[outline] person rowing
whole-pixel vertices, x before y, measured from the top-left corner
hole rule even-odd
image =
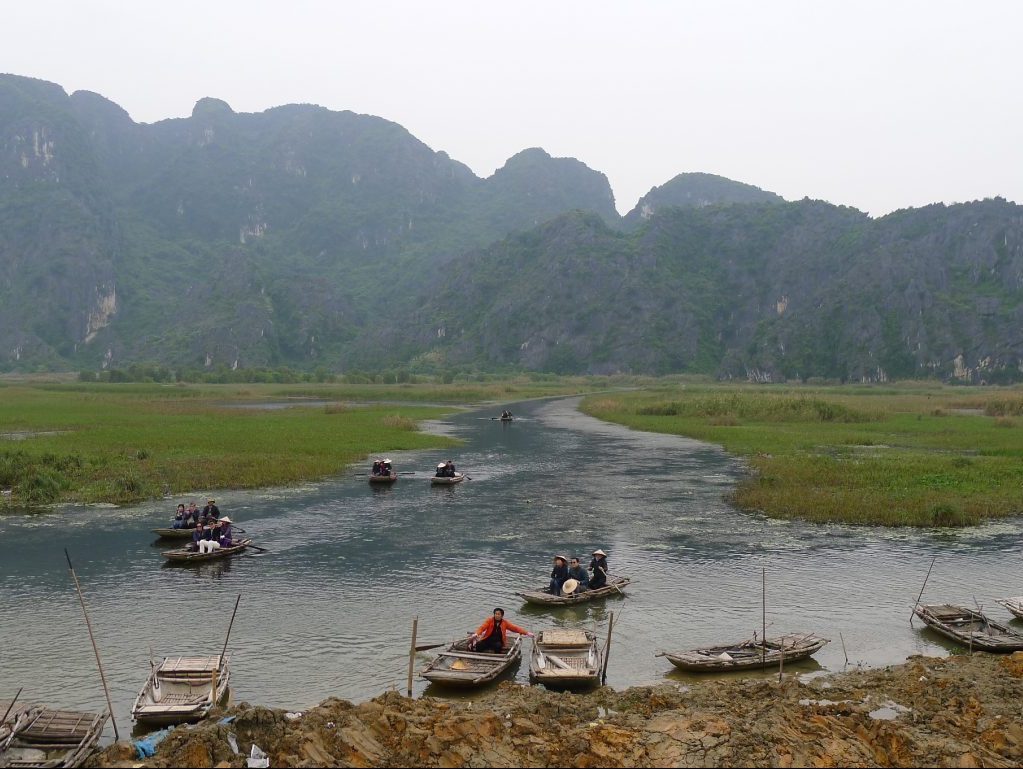
[[[503,653],[507,646],[506,635],[508,631],[531,638],[535,635],[527,630],[521,628],[504,619],[504,610],[496,607],[493,612],[493,616],[484,621],[474,634],[469,637],[469,649],[476,652],[482,652]]]
[[[233,546],[232,527],[233,522],[228,516],[224,516],[219,522],[221,525],[219,540],[220,546],[226,548]]]
[[[588,569],[593,573],[588,583],[588,588],[592,590],[606,586],[608,577],[607,554],[601,549],[597,549],[592,554],[592,559]]]

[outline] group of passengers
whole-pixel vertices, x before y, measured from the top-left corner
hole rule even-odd
[[[390,458],[378,459],[374,461],[371,471],[372,476],[382,476],[389,477],[393,475],[392,463]]]
[[[550,585],[548,590],[552,595],[563,596],[578,594],[585,591],[601,588],[607,586],[608,574],[607,554],[601,549],[597,549],[592,554],[592,558],[588,567],[584,569],[581,565],[579,559],[574,557],[570,559],[563,555],[554,556]]]
[[[436,471],[435,477],[446,477],[453,478],[457,475],[454,463],[450,459],[445,462],[438,463]]]
[[[213,498],[209,498],[206,506],[201,511],[193,501],[187,508],[182,503],[177,506],[173,528],[178,529],[194,529],[190,549],[196,552],[207,553],[222,547],[230,547],[234,544],[231,519],[227,516],[221,517],[220,512]]]

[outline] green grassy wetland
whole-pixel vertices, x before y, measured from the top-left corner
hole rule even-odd
[[[946,387],[935,384],[908,383],[894,386],[791,387],[682,384],[664,385],[639,392],[586,397],[582,408],[587,414],[637,429],[682,435],[721,445],[726,451],[746,457],[752,472],[734,493],[733,502],[743,509],[762,512],[771,517],[892,526],[968,526],[989,518],[1019,514],[1023,509],[1023,389]]]
[[[582,390],[582,381],[536,382],[530,380],[475,384],[401,385],[275,384],[213,385],[100,384],[16,381],[0,384],[0,504],[0,510],[65,501],[128,503],[170,494],[218,488],[249,488],[282,485],[334,475],[372,453],[450,446],[454,440],[418,432],[419,422],[450,412],[454,406],[426,405],[513,400]],[[271,401],[302,397],[332,401],[318,407],[265,410],[237,408],[228,404]]]

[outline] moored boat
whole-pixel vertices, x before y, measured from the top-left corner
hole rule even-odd
[[[1014,598],[1000,599],[996,600],[996,603],[1003,606],[1018,619],[1023,619],[1023,597],[1012,597]]]
[[[603,587],[574,593],[570,595],[553,595],[544,588],[515,593],[528,603],[536,605],[553,606],[572,605],[614,595],[624,595],[623,590],[631,581],[628,577],[611,576],[608,584]]]
[[[176,549],[163,552],[162,556],[174,563],[196,563],[228,557],[242,552],[252,543],[252,539],[244,539],[229,547],[222,547],[206,553],[192,551],[188,548]]]
[[[1023,650],[1023,635],[1017,633],[1005,626],[990,620],[982,612],[956,605],[924,605],[918,604],[913,612],[929,627],[936,632],[956,642],[977,650],[1006,653]]]
[[[679,652],[662,652],[657,655],[665,657],[678,669],[695,672],[725,672],[778,666],[784,657],[785,665],[809,658],[831,641],[811,634],[789,634],[764,640],[753,639],[737,643],[695,649]]]
[[[0,743],[0,767],[80,767],[94,750],[102,734],[108,714],[32,707],[22,711],[13,723],[13,728]]]
[[[447,686],[468,687],[479,686],[493,681],[509,670],[521,660],[521,639],[516,637],[502,654],[470,651],[468,647],[468,638],[453,642],[442,652],[419,674],[433,683]]]
[[[397,473],[393,472],[388,475],[375,475],[369,474],[368,479],[370,484],[390,484],[395,482],[398,478]]]
[[[453,477],[439,476],[435,476],[431,477],[431,483],[434,485],[450,485],[458,483],[464,480],[465,476],[461,473],[456,473]]]
[[[181,529],[167,528],[156,528],[151,530],[155,534],[162,538],[169,539],[189,539],[193,536],[194,528]]]
[[[220,656],[200,657],[167,657],[153,670],[132,706],[132,718],[138,722],[155,725],[164,725],[193,722],[204,718],[213,706],[226,696],[230,679],[229,657],[225,658],[222,665]],[[214,696],[214,680],[217,691]]]
[[[533,641],[530,659],[529,673],[531,682],[544,685],[549,688],[575,688],[599,684],[602,656],[598,649],[596,635],[587,630],[555,629],[539,631]]]

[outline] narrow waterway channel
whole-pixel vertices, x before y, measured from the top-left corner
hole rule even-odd
[[[1009,617],[993,599],[1023,593],[1019,575],[1021,520],[1001,521],[963,531],[889,530],[773,521],[734,510],[724,499],[741,475],[741,465],[716,447],[676,437],[634,432],[580,415],[575,398],[512,405],[518,420],[506,425],[488,418],[497,411],[462,413],[431,427],[466,441],[453,451],[394,454],[396,469],[410,472],[389,489],[371,489],[361,471],[350,470],[327,482],[286,490],[218,493],[218,504],[270,551],[191,568],[167,568],[150,529],[167,523],[179,498],[131,508],[92,508],[0,518],[0,700],[25,686],[25,699],[55,706],[102,709],[105,705],[91,649],[62,552],[68,546],[87,597],[122,731],[153,655],[219,654],[234,598],[243,595],[231,642],[233,699],[300,710],[331,695],[360,700],[403,686],[411,619],[419,614],[419,643],[439,642],[470,632],[497,605],[529,630],[565,624],[605,629],[609,612],[617,614],[608,681],[615,688],[680,679],[656,651],[746,639],[761,627],[761,569],[766,569],[768,634],[811,630],[834,641],[799,671],[844,669],[841,633],[852,665],[898,664],[910,653],[947,654],[943,641],[907,621],[932,556],[939,556],[923,599],[978,604],[1002,621]],[[585,558],[597,546],[608,552],[611,571],[634,579],[626,597],[559,611],[525,607],[514,592],[546,583],[552,554],[562,552]],[[450,489],[430,487],[431,468],[449,455],[472,479]],[[516,677],[526,681],[525,662]]]

